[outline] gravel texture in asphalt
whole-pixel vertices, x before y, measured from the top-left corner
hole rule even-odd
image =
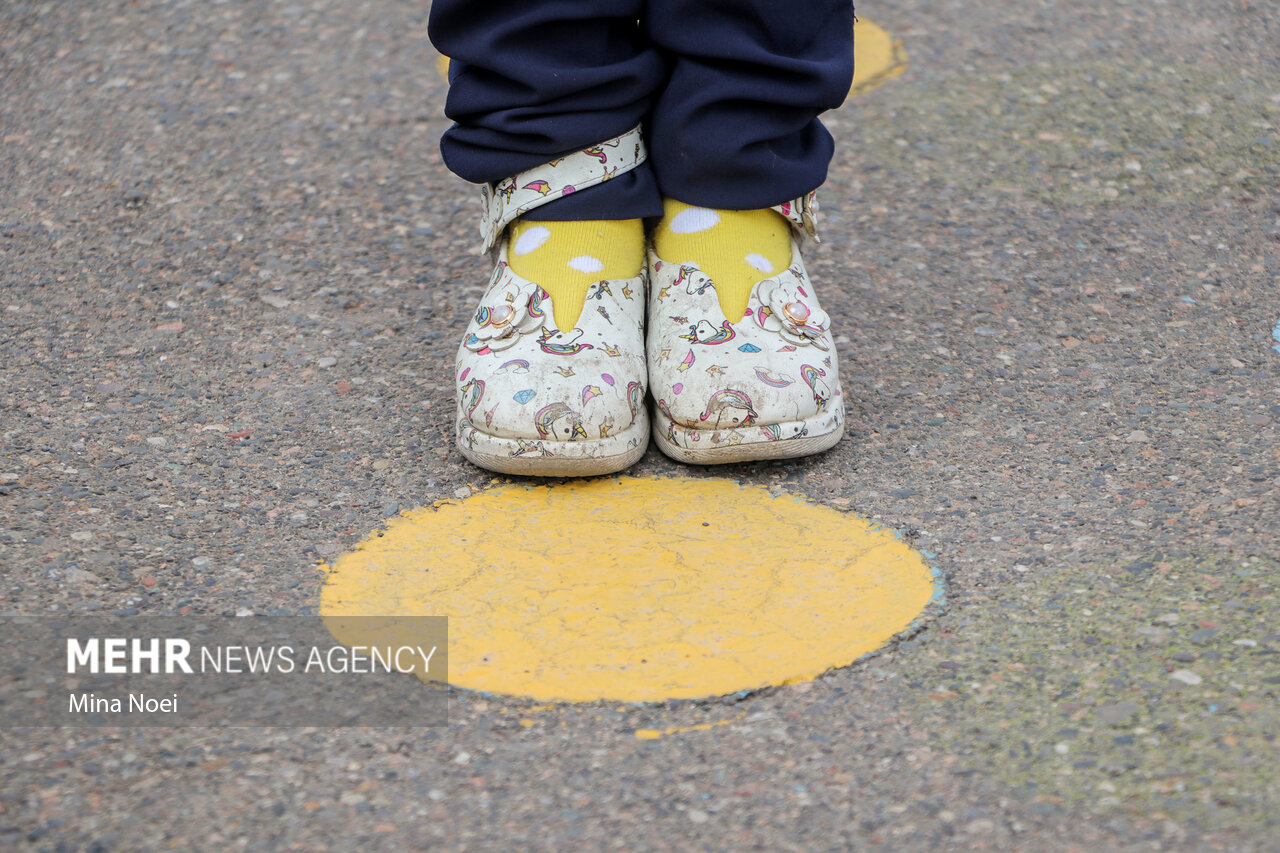
[[[851,668],[736,700],[670,704],[541,706],[458,691],[449,727],[433,729],[0,730],[0,845],[29,850],[282,849],[1277,850],[1276,781],[1280,365],[1280,12],[1267,0],[1170,0],[1160,3],[891,0],[859,9],[907,44],[909,71],[828,116],[840,146],[824,193],[824,242],[805,258],[837,327],[849,419],[847,439],[821,458],[730,466],[714,474],[791,492],[895,527],[949,576],[948,610],[920,633]],[[489,274],[476,249],[476,196],[439,162],[444,89],[426,33],[425,1],[9,2],[0,18],[0,610],[51,614],[302,613],[315,611],[320,563],[336,557],[396,512],[511,481],[470,467],[452,447],[454,348]],[[650,450],[633,475],[704,477]]]

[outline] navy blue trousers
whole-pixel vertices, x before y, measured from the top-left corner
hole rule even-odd
[[[450,170],[475,184],[499,180],[643,125],[650,159],[634,171],[531,211],[525,218],[550,220],[635,218],[660,215],[663,195],[699,206],[742,210],[768,207],[807,193],[824,183],[834,143],[817,116],[843,103],[853,75],[853,4],[848,0],[448,0],[432,0],[429,33],[436,48],[451,59],[446,115],[456,123],[442,137],[441,152]]]

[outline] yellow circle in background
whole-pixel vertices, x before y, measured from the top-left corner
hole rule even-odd
[[[889,531],[859,517],[788,495],[723,479],[647,479],[625,477],[543,485],[510,485],[404,512],[328,567],[320,602],[321,614],[342,642],[341,615],[440,615],[449,617],[449,682],[457,687],[547,701],[655,701],[716,696],[809,679],[879,648],[918,618],[936,593],[934,574],[923,557]]]
[[[854,32],[855,71],[849,97],[858,96],[903,73],[907,66],[907,57],[902,39],[895,39],[884,29],[869,21],[858,18]]]
[[[860,95],[903,73],[907,66],[907,57],[902,40],[894,38],[885,30],[872,22],[858,18],[854,31],[855,71],[849,97]],[[437,56],[437,72],[448,82],[449,57]]]

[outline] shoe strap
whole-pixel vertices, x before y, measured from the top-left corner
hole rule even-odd
[[[816,190],[792,200],[778,205],[771,208],[789,220],[793,226],[807,234],[816,243],[820,242],[818,234],[817,222],[818,218],[818,204],[816,198]]]
[[[507,225],[525,213],[574,192],[597,185],[635,168],[647,159],[647,151],[642,138],[641,127],[637,127],[626,133],[493,183],[481,184],[483,216],[480,228],[483,242],[482,251],[489,251],[495,246]]]

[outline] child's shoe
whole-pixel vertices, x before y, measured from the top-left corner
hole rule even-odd
[[[546,476],[582,476],[612,473],[633,465],[647,449],[650,422],[644,404],[647,381],[643,336],[646,277],[643,227],[639,220],[532,222],[519,217],[544,204],[603,183],[639,165],[647,157],[639,128],[482,188],[485,209],[481,225],[484,250],[498,250],[494,274],[459,348],[455,374],[458,400],[456,442],[466,459],[497,472]]]
[[[557,298],[581,303],[580,313],[559,328],[555,318],[559,312],[547,289],[512,271],[510,234],[526,223],[517,223],[501,243],[494,275],[467,330],[457,355],[457,445],[464,456],[476,465],[497,472],[546,476],[582,476],[612,473],[629,467],[646,451],[650,424],[644,405],[646,374],[643,339],[645,270],[627,278],[602,279],[588,285],[584,296],[563,292]],[[527,223],[545,231],[558,223]]]
[[[837,444],[843,433],[844,410],[830,320],[818,301],[786,219],[804,223],[812,233],[812,195],[769,211],[714,211],[673,202],[655,232],[649,258],[650,288],[647,345],[650,390],[655,402],[654,435],[660,449],[675,460],[703,464],[795,457],[820,452]],[[717,271],[726,283],[719,287],[704,267]]]

